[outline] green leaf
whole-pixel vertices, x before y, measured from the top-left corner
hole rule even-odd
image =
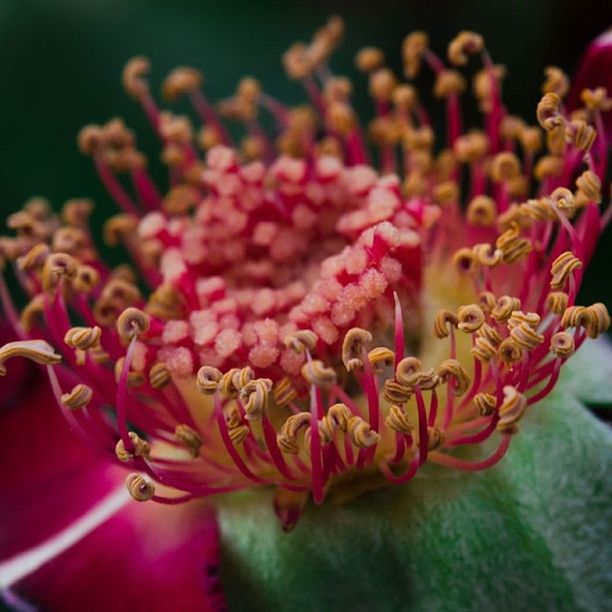
[[[222,577],[231,609],[240,610],[541,610],[603,610],[612,597],[612,558],[610,545],[612,528],[612,433],[585,409],[581,401],[612,401],[611,350],[609,345],[592,343],[586,359],[573,359],[565,367],[561,380],[552,394],[529,411],[504,460],[494,468],[479,474],[462,473],[427,465],[408,486],[372,492],[345,506],[309,505],[293,533],[283,534],[272,509],[272,491],[261,489],[221,499],[218,509],[222,534]],[[586,388],[595,382],[599,389]]]

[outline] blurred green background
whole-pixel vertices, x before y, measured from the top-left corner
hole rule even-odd
[[[89,161],[76,150],[75,137],[81,125],[122,115],[137,132],[141,148],[153,154],[157,145],[136,104],[124,94],[119,81],[124,61],[135,54],[147,54],[154,64],[153,82],[156,87],[167,72],[176,64],[191,64],[205,71],[207,92],[212,99],[230,94],[239,76],[249,72],[261,79],[266,90],[293,103],[302,99],[301,87],[286,80],[279,60],[282,53],[295,39],[305,39],[333,12],[346,19],[347,35],[331,66],[338,72],[356,76],[352,61],[356,49],[366,44],[378,45],[386,52],[390,65],[400,72],[399,51],[403,35],[416,28],[430,31],[433,48],[443,52],[449,39],[460,29],[475,29],[483,34],[494,60],[510,67],[504,86],[505,98],[511,111],[533,121],[544,66],[553,63],[572,73],[587,43],[612,24],[612,3],[607,0],[513,0],[502,2],[471,0],[308,2],[161,0],[0,0],[0,212],[4,216],[33,194],[46,195],[57,206],[69,197],[92,196],[98,207],[93,221],[96,225],[115,208],[101,188]],[[586,277],[583,300],[603,300],[612,306],[612,290],[608,267],[612,252],[609,232],[600,243],[595,262]],[[369,112],[365,79],[357,79],[356,104],[364,112]]]

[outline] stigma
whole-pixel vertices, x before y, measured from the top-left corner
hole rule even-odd
[[[0,376],[12,356],[25,356],[45,366],[58,406],[77,433],[130,470],[125,486],[136,501],[172,504],[256,486],[276,487],[275,507],[284,528],[291,529],[309,497],[319,504],[330,494],[346,499],[362,474],[367,486],[406,485],[428,461],[468,472],[487,469],[504,458],[525,414],[554,388],[563,365],[587,338],[596,338],[611,325],[604,304],[576,304],[581,279],[612,213],[600,203],[608,150],[600,114],[610,106],[606,91],[584,92],[585,108],[568,115],[562,103],[570,84],[558,68],[548,68],[533,126],[508,113],[501,93],[505,68],[493,63],[479,34],[461,31],[447,48],[449,66],[431,48],[424,32],[408,34],[403,45],[404,76],[413,81],[427,68],[434,73],[434,95],[446,109],[446,133],[436,135],[414,84],[404,83],[386,66],[383,51],[370,46],[357,52],[355,64],[369,81],[374,117],[363,125],[351,103],[352,82],[332,72],[328,61],[343,37],[343,22],[334,16],[306,43],[294,43],[282,58],[288,77],[302,83],[309,102],[293,108],[272,97],[252,76],[241,80],[231,96],[214,105],[204,94],[202,73],[188,66],[175,69],[161,85],[168,102],[187,97],[201,126],[158,106],[149,81],[150,63],[143,56],[128,61],[123,74],[124,88],[142,107],[161,144],[161,158],[169,174],[164,190],[152,179],[135,137],[121,119],[84,127],[77,138],[81,151],[90,157],[102,183],[121,211],[106,221],[103,234],[108,246],[124,245],[132,262],[111,269],[98,252],[88,222],[93,203],[82,199],[68,201],[57,215],[38,197],[7,219],[14,236],[0,238],[0,301],[20,340],[0,348]],[[467,84],[458,67],[480,61],[472,87],[483,122],[475,129],[464,130],[462,100]],[[29,300],[20,313],[15,306],[3,273],[15,278]],[[468,445],[483,448],[479,460],[463,459],[455,450]],[[234,143],[227,122],[237,123],[244,139]]]

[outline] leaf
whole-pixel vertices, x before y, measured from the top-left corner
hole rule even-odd
[[[529,610],[603,610],[612,592],[612,561],[609,544],[612,533],[612,433],[586,410],[580,400],[612,401],[612,377],[609,372],[612,355],[609,345],[599,344],[588,351],[588,359],[574,359],[565,366],[561,380],[551,395],[530,410],[513,442],[508,455],[498,466],[478,475],[462,473],[427,465],[408,486],[373,492],[345,506],[309,505],[294,531],[284,535],[273,512],[271,490],[257,490],[220,500],[219,515],[223,545],[221,572],[231,609],[244,610]],[[597,390],[586,388],[592,383],[599,385]]]

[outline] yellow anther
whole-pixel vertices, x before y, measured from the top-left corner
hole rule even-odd
[[[67,331],[64,337],[64,342],[73,348],[83,350],[87,350],[97,345],[100,341],[101,331],[100,327],[96,326],[92,327],[73,327]]]
[[[277,443],[282,451],[289,454],[298,454],[299,450],[298,439],[299,430],[309,426],[311,421],[311,416],[309,412],[301,412],[288,417],[282,426],[277,436]]]
[[[497,404],[496,399],[493,395],[483,392],[474,395],[474,403],[478,410],[481,416],[489,416],[493,414],[495,410]]]
[[[397,80],[392,71],[387,68],[379,68],[370,75],[369,84],[369,90],[372,97],[379,102],[390,102],[394,90],[397,84]]]
[[[506,75],[506,67],[502,65],[497,64],[492,67],[492,70],[488,68],[484,68],[480,70],[474,75],[472,83],[472,88],[474,95],[478,100],[480,112],[489,113],[493,111],[493,82],[499,85]],[[503,129],[503,119],[501,124],[499,129]],[[506,138],[502,130],[502,136]]]
[[[569,297],[567,293],[558,291],[556,292],[550,292],[547,297],[546,302],[546,308],[555,314],[562,315],[565,311],[567,309]]]
[[[551,271],[552,279],[550,283],[551,288],[555,290],[562,290],[565,286],[572,273],[576,270],[582,267],[582,262],[570,251],[566,251],[557,257],[552,264]]]
[[[0,347],[0,376],[6,375],[6,368],[4,364],[7,360],[16,357],[24,357],[42,365],[53,365],[61,362],[61,356],[55,353],[53,347],[43,340],[23,340],[8,343]]]
[[[598,204],[601,200],[601,182],[598,176],[592,170],[585,170],[578,178],[576,181],[576,185],[579,191],[583,194],[587,201],[593,202]]]
[[[458,360],[454,359],[448,359],[440,363],[437,369],[437,374],[442,382],[447,383],[452,382],[451,391],[454,395],[461,396],[466,392],[470,383],[470,378],[465,370]]]
[[[183,184],[172,186],[163,199],[162,206],[165,212],[172,216],[182,216],[191,212],[199,202],[201,198],[199,191],[194,186]]]
[[[60,280],[64,279],[69,282],[76,276],[77,264],[75,259],[66,253],[53,253],[47,257],[44,263],[42,273],[42,285],[44,290],[48,291],[56,288]]]
[[[478,294],[478,304],[485,313],[489,314],[496,305],[496,300],[495,296],[492,292],[488,291],[483,291]]]
[[[427,440],[428,444],[428,451],[434,451],[444,446],[445,436],[443,431],[436,427],[428,427],[428,436]]]
[[[129,432],[128,435],[134,446],[133,452],[128,452],[122,439],[119,439],[115,447],[115,453],[118,459],[122,462],[129,462],[135,457],[143,457],[148,458],[150,454],[150,444],[141,438],[134,432]]]
[[[153,316],[166,320],[182,318],[184,307],[183,298],[176,288],[168,284],[162,284],[151,294],[145,308],[147,313]]]
[[[380,440],[380,435],[371,428],[370,424],[359,416],[353,416],[349,421],[347,427],[347,433],[352,443],[359,448],[369,448],[376,445]]]
[[[142,98],[149,93],[149,86],[146,77],[150,70],[150,63],[148,59],[142,56],[137,56],[128,61],[123,70],[122,80],[124,88],[129,95],[137,99]]]
[[[430,151],[434,143],[435,135],[431,127],[429,126],[422,126],[417,128],[410,128],[405,130],[403,137],[404,144],[407,149],[413,152],[416,151]]]
[[[520,175],[521,171],[521,165],[517,156],[510,152],[500,152],[493,159],[490,172],[492,179],[496,182],[510,181]]]
[[[496,346],[497,346],[502,342],[502,338],[498,331],[493,327],[485,322],[480,328],[477,333],[477,337],[483,338],[487,340]]]
[[[354,112],[350,105],[345,102],[339,101],[334,101],[328,105],[325,117],[326,122],[329,129],[337,132],[343,136],[347,136],[353,129],[355,125],[355,117]]]
[[[316,346],[318,339],[317,335],[312,330],[299,330],[287,336],[284,340],[285,346],[290,349],[299,354],[303,354],[304,350],[312,351]]]
[[[532,350],[540,344],[544,342],[544,336],[535,331],[535,329],[527,322],[521,322],[513,327],[510,332],[510,336],[517,346],[526,350]]]
[[[327,413],[318,423],[319,432],[324,443],[329,443],[334,437],[336,429],[347,433],[348,425],[353,416],[349,408],[344,403],[336,403],[329,408]]]
[[[222,380],[223,375],[221,371],[214,367],[210,366],[202,366],[198,371],[196,377],[196,384],[201,392],[207,395],[213,395],[218,390],[220,381]]]
[[[154,497],[155,493],[155,486],[152,482],[144,478],[141,474],[133,473],[126,478],[126,487],[133,499],[139,502],[143,502],[148,501]]]
[[[597,136],[596,130],[591,126],[587,124],[584,120],[579,119],[575,119],[570,122],[568,129],[565,131],[566,142],[571,144],[576,148],[582,151],[588,151],[592,146]]]
[[[585,89],[582,91],[580,96],[586,107],[591,111],[608,111],[612,109],[612,100],[607,95],[608,93],[605,87],[599,87],[595,89]]]
[[[103,288],[101,292],[101,300],[107,300],[113,303],[118,307],[126,308],[135,305],[141,298],[140,292],[135,285],[120,278],[112,278]]]
[[[100,276],[98,271],[92,266],[83,264],[78,266],[72,284],[73,288],[78,292],[84,294],[88,294],[100,283]]]
[[[518,428],[518,423],[524,414],[527,407],[527,398],[515,388],[508,385],[503,388],[504,398],[499,410],[499,420],[496,427],[497,431],[503,434],[513,434],[517,432]]]
[[[235,445],[241,444],[245,440],[248,435],[250,431],[248,425],[238,425],[237,427],[229,428],[228,432],[231,442]]]
[[[393,404],[390,408],[389,413],[385,419],[385,424],[394,431],[405,434],[410,434],[414,429],[410,422],[408,416],[400,406]]]
[[[178,424],[175,429],[175,436],[177,440],[189,450],[191,455],[195,458],[199,456],[202,444],[202,439],[198,432],[186,424]]]
[[[499,249],[493,249],[492,245],[488,243],[481,243],[473,245],[472,249],[475,260],[480,266],[491,267],[498,265],[502,260],[503,252]]]
[[[355,369],[364,367],[362,359],[365,346],[372,341],[372,336],[370,332],[364,329],[358,328],[351,328],[346,334],[343,341],[342,350],[342,360],[344,365],[348,372],[352,372]]]
[[[117,331],[120,337],[124,342],[128,342],[133,339],[147,332],[150,326],[150,318],[146,313],[139,309],[132,307],[128,307],[119,316],[116,323]]]
[[[36,324],[38,319],[41,318],[44,313],[44,308],[45,300],[43,295],[40,294],[33,297],[22,310],[20,314],[20,322],[25,331],[30,331]]]
[[[518,140],[521,131],[525,125],[524,121],[519,117],[512,115],[507,115],[501,120],[500,127],[500,134],[503,139],[508,140]]]
[[[466,81],[460,73],[454,70],[444,70],[437,74],[433,90],[434,96],[438,98],[445,98],[451,95],[457,95],[463,93],[467,86]]]
[[[416,31],[405,37],[402,46],[402,54],[404,65],[404,72],[406,77],[411,78],[416,77],[421,67],[422,58],[428,47],[429,41],[428,35],[424,32]]]
[[[478,262],[477,256],[471,248],[463,247],[455,252],[453,255],[452,260],[453,265],[461,272],[470,272],[474,271]]]
[[[459,307],[457,315],[458,321],[458,328],[466,333],[474,333],[482,326],[485,321],[485,315],[482,309],[477,304],[470,304],[468,305],[464,305]]]
[[[158,362],[153,364],[149,371],[149,381],[152,387],[156,389],[162,388],[168,384],[171,379],[171,375],[166,364],[162,362]]]
[[[275,384],[272,391],[274,402],[279,406],[284,406],[288,404],[296,398],[298,394],[289,377],[284,377]]]
[[[203,82],[203,75],[199,70],[189,67],[178,67],[171,71],[164,81],[162,87],[163,96],[168,100],[172,101],[176,100],[184,94],[200,89]]]
[[[471,131],[457,138],[453,146],[453,151],[456,157],[456,159],[464,163],[471,163],[483,159],[487,154],[489,146],[489,141],[487,135],[480,131]]]
[[[505,294],[498,299],[495,307],[491,312],[492,317],[499,322],[506,322],[511,316],[513,311],[520,310],[521,306],[520,299]]]
[[[228,399],[233,399],[237,397],[240,389],[236,387],[235,382],[235,378],[240,372],[240,368],[232,368],[223,374],[219,382],[219,390],[223,396]]]
[[[591,338],[596,338],[603,333],[610,327],[611,321],[607,308],[603,303],[596,303],[586,308],[586,327],[587,335]]]
[[[418,99],[416,90],[413,86],[406,84],[399,84],[393,91],[392,99],[394,104],[398,109],[407,110],[411,110],[416,104]]]
[[[243,389],[247,384],[255,379],[255,374],[251,367],[246,366],[233,373],[232,378],[232,384],[235,389],[239,391]]]
[[[519,310],[513,311],[507,323],[509,329],[511,330],[515,327],[524,323],[530,327],[536,330],[540,322],[540,315],[534,312],[523,313],[525,312]]]
[[[574,306],[569,307],[563,312],[560,324],[563,329],[570,327],[578,328],[582,326],[586,327],[587,319],[586,308],[583,306],[574,305]]]
[[[384,347],[377,347],[369,351],[368,356],[368,360],[375,374],[380,374],[385,367],[390,367],[394,364],[395,358],[395,353],[391,349]]]
[[[519,140],[525,152],[535,153],[542,148],[542,131],[536,126],[523,126],[519,133]]]
[[[272,381],[269,379],[259,378],[248,382],[240,391],[240,398],[244,405],[247,420],[260,420],[263,416],[265,410],[269,402],[269,395],[272,388]]]
[[[479,195],[472,199],[467,207],[466,217],[469,224],[488,227],[493,225],[497,217],[497,211],[495,202],[491,197],[484,195]]]
[[[309,384],[319,387],[326,388],[335,384],[336,380],[336,374],[333,368],[326,367],[322,361],[318,360],[314,360],[304,364],[301,370],[302,375]]]
[[[448,45],[447,54],[449,60],[452,64],[459,65],[465,65],[468,60],[468,56],[481,52],[484,47],[484,40],[482,36],[474,32],[468,31],[461,31],[456,36]]]
[[[553,93],[546,93],[541,99],[537,106],[536,115],[539,123],[545,130],[550,131],[557,127],[562,126],[564,122],[563,118],[560,113],[561,100],[557,94]]]
[[[567,94],[570,86],[569,79],[565,73],[560,68],[553,66],[548,66],[544,72],[546,79],[542,86],[542,94],[552,93],[555,94],[560,98],[564,98]]]
[[[558,332],[552,336],[550,344],[550,350],[558,356],[565,359],[571,356],[575,350],[575,346],[574,337],[569,332]]]
[[[512,337],[508,337],[502,341],[498,349],[498,355],[503,362],[510,365],[518,361],[522,358],[522,351],[521,347],[517,345]]]
[[[475,359],[485,363],[496,357],[499,345],[502,341],[502,339],[498,332],[492,327],[485,323],[479,330],[473,346],[471,350],[471,353]]]
[[[407,402],[412,395],[412,388],[402,384],[391,378],[384,381],[383,394],[383,398],[388,402],[392,404],[403,404]]]
[[[548,198],[540,198],[538,199],[529,199],[519,207],[520,212],[530,219],[538,221],[554,221],[558,218],[551,204],[551,200]]]
[[[417,384],[422,373],[422,364],[420,360],[415,357],[405,357],[397,364],[395,372],[395,379],[401,384],[411,387]]]
[[[433,330],[436,337],[441,339],[449,336],[451,326],[457,328],[459,323],[458,316],[450,310],[442,309],[437,312],[434,322],[434,328]]]
[[[93,390],[87,385],[79,383],[80,384],[75,385],[71,391],[62,395],[61,398],[62,403],[71,410],[76,410],[87,406],[93,397]]]
[[[27,271],[42,268],[42,267],[50,252],[49,246],[44,243],[37,244],[24,255],[17,259],[17,265],[20,270]]]

